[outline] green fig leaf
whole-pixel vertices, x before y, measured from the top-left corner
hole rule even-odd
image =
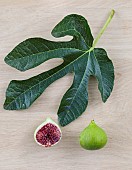
[[[58,115],[59,123],[64,126],[70,123],[81,115],[85,111],[88,104],[88,85],[89,77],[92,75],[96,77],[98,82],[98,88],[101,94],[103,102],[107,100],[111,93],[113,88],[114,80],[114,68],[111,60],[109,59],[105,50],[100,48],[92,48],[93,41],[93,37],[89,26],[85,18],[76,14],[72,14],[67,16],[58,24],[55,27],[52,31],[52,35],[57,38],[69,35],[74,37],[71,41],[63,42],[56,42],[47,40],[40,38],[31,38],[24,41],[15,47],[5,58],[5,62],[9,65],[21,71],[25,71],[32,68],[36,67],[46,61],[53,58],[62,58],[64,63],[52,69],[35,76],[26,80],[15,80],[11,81],[7,89],[6,94],[6,99],[4,104],[4,108],[8,110],[14,110],[27,109],[43,92],[49,85],[58,79],[64,76],[70,72],[74,72],[74,78],[73,83],[66,93],[64,95],[58,110]]]
[[[77,52],[81,50],[85,50],[89,49],[92,45],[93,41],[93,37],[87,22],[83,16],[77,15],[72,14],[65,17],[52,31],[52,35],[55,37],[62,37],[68,35],[70,35],[74,37],[71,41],[67,42],[55,42],[47,40],[40,38],[31,38],[26,40],[22,42],[13,49],[5,58],[5,62],[9,65],[21,71],[25,71],[29,69],[33,68],[50,59],[55,58],[64,58],[69,54],[73,54],[74,56],[74,52]]]

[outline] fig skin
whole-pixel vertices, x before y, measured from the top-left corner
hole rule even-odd
[[[34,133],[34,138],[35,142],[39,145],[47,148],[48,147],[54,146],[55,145],[60,141],[62,137],[62,133],[60,128],[57,123],[55,123],[52,119],[48,117],[46,120],[47,121],[45,121],[37,127],[37,128]],[[39,142],[38,143],[37,137],[38,136],[36,136],[39,130],[41,130],[41,128],[42,128],[46,125],[48,124],[52,124],[52,125],[56,126],[60,134],[60,137],[58,141],[53,144],[44,145]]]
[[[80,144],[84,149],[89,150],[97,150],[102,148],[106,145],[107,141],[107,136],[104,130],[95,124],[94,120],[92,120],[90,124],[81,132],[80,137]]]

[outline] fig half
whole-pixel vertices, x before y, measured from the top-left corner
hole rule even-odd
[[[38,144],[45,147],[50,147],[56,145],[60,140],[62,136],[61,130],[59,126],[50,118],[47,118],[45,122],[44,121],[41,125],[40,124],[37,128],[34,133],[34,138],[37,144]]]

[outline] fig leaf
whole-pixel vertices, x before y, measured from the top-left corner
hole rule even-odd
[[[24,41],[17,45],[5,58],[5,62],[9,65],[21,71],[25,71],[33,68],[38,66],[44,62],[50,59],[55,58],[62,58],[64,63],[52,69],[35,76],[26,80],[12,80],[9,85],[6,92],[6,99],[3,107],[7,110],[14,110],[27,109],[43,92],[50,84],[64,76],[70,72],[74,72],[74,78],[73,83],[66,93],[64,95],[58,110],[58,116],[60,125],[64,126],[68,124],[80,116],[85,110],[87,106],[88,102],[88,81],[90,76],[92,75],[96,77],[98,81],[98,88],[101,94],[103,102],[107,100],[111,93],[113,88],[114,80],[114,68],[112,62],[109,58],[105,50],[101,48],[95,48],[95,45],[100,37],[93,41],[93,37],[89,26],[87,20],[82,16],[76,14],[72,14],[67,16],[59,23],[55,27],[52,31],[52,35],[57,38],[69,35],[74,37],[71,41],[63,42],[56,42],[47,40],[40,38],[31,38]]]

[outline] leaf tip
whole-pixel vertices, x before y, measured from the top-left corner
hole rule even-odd
[[[3,105],[3,109],[7,110],[11,110],[7,107],[6,101],[6,99]]]
[[[102,101],[105,103],[107,100],[107,98],[102,98]]]
[[[51,31],[51,35],[57,38],[58,36],[56,35],[58,35],[55,28]]]
[[[4,59],[4,62],[9,65],[8,60],[8,56],[7,58],[8,54]]]

